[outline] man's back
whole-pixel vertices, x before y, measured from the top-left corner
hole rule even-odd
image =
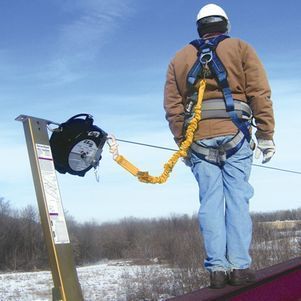
[[[228,38],[219,43],[216,50],[217,54],[227,71],[227,77],[232,94],[234,99],[249,103],[256,119],[258,113],[270,115],[272,108],[272,102],[267,103],[266,99],[270,99],[271,92],[264,69],[260,61],[252,47],[242,40],[235,38]],[[165,105],[167,116],[174,116],[175,110],[172,95],[178,94],[179,98],[182,97],[181,101],[185,107],[187,94],[187,76],[193,65],[197,59],[197,48],[189,44],[176,53],[169,66],[165,88]],[[211,137],[236,133],[237,129],[229,119],[212,119],[208,120],[202,120],[195,135],[195,140]],[[223,98],[223,95],[218,85],[217,81],[213,78],[208,78],[204,99],[210,99]],[[269,124],[264,124],[262,130],[266,133],[271,133],[274,126],[272,119]],[[171,128],[177,134],[179,133],[178,122],[173,123],[172,117],[170,117],[170,124]],[[259,124],[259,133],[261,129]]]

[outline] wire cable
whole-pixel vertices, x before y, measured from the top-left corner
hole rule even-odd
[[[177,149],[170,148],[154,145],[148,144],[137,142],[127,140],[117,139],[116,137],[116,141],[118,141],[126,143],[138,145],[143,146],[154,148],[166,150],[171,151],[177,151]]]
[[[160,146],[156,145],[149,144],[133,141],[121,139],[117,139],[116,137],[116,141],[122,142],[130,144],[134,144],[136,145],[148,147],[165,150],[172,151],[177,151],[177,149],[165,147]],[[293,170],[280,168],[269,166],[260,165],[256,164],[252,164],[253,166],[268,169],[283,172],[297,174],[301,175],[301,172]]]
[[[253,166],[258,167],[264,168],[266,169],[270,169],[272,170],[285,172],[290,173],[297,174],[301,175],[301,172],[300,171],[296,171],[287,169],[278,168],[270,166],[259,165],[257,164],[252,164]]]

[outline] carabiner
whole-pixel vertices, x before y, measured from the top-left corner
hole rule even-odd
[[[110,153],[112,153],[114,161],[119,155],[118,148],[118,144],[117,144],[115,136],[111,134],[107,136],[107,140],[106,141],[109,147]]]

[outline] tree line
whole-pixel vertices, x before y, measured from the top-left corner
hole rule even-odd
[[[196,215],[173,215],[169,217],[148,219],[127,218],[114,222],[100,224],[94,221],[80,223],[66,213],[66,219],[75,259],[77,265],[84,265],[94,263],[104,259],[130,259],[143,263],[147,263],[153,260],[188,270],[190,275],[202,266],[205,254]],[[18,210],[13,208],[8,200],[0,197],[0,270],[4,271],[13,270],[36,270],[48,268],[48,257],[37,208],[30,206]],[[285,233],[264,226],[263,222],[279,220],[301,220],[301,208],[294,210],[288,210],[265,213],[253,213],[252,217],[254,225],[252,251],[254,255],[254,267],[258,268],[283,261],[296,256],[301,249],[301,241],[300,226]],[[296,237],[295,244],[292,248],[290,239]],[[198,281],[197,277],[193,278]]]

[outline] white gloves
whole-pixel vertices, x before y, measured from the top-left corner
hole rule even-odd
[[[263,155],[262,164],[269,162],[273,156],[276,150],[273,140],[269,140],[259,139],[256,141],[258,142],[255,153],[255,158],[258,159],[260,158],[261,152]]]

